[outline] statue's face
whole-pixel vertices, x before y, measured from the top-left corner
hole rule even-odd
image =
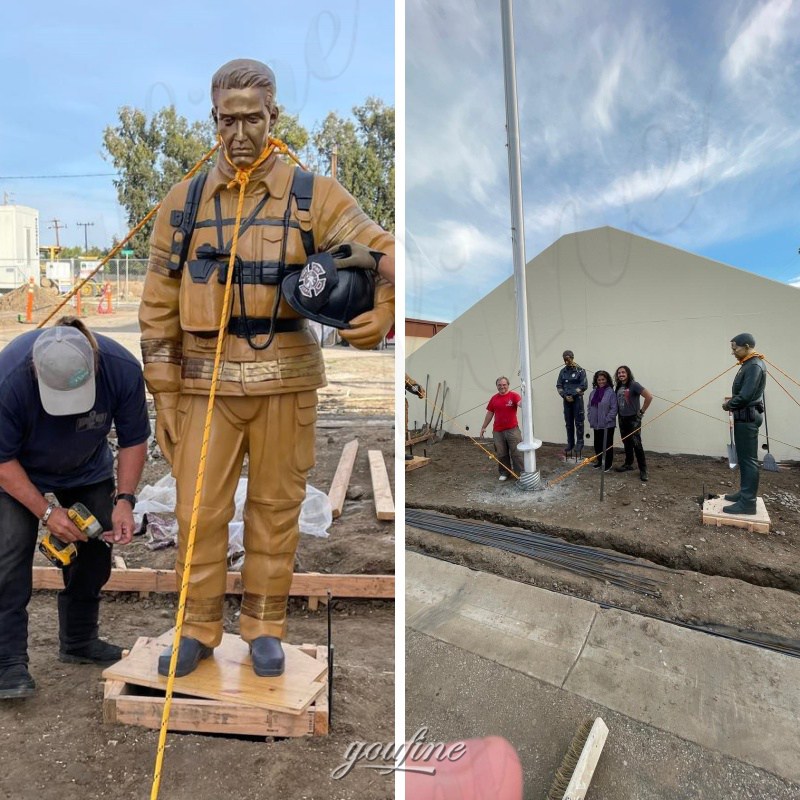
[[[216,105],[212,113],[217,125],[217,129],[230,160],[236,167],[247,168],[257,160],[266,146],[271,128],[277,116],[277,109],[269,106],[269,91],[265,88],[257,87],[242,89],[221,89],[216,92]]]
[[[746,345],[737,345],[735,342],[731,341],[731,350],[733,355],[737,360],[741,360],[747,356],[751,352],[752,348]]]

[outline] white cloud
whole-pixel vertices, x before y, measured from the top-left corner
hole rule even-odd
[[[754,9],[739,29],[722,63],[722,70],[725,77],[732,81],[736,80],[746,71],[758,69],[761,63],[770,61],[777,56],[776,49],[791,33],[791,27],[788,23],[793,11],[793,0],[767,0],[769,1]]]

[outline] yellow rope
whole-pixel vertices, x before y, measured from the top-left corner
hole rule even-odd
[[[37,329],[43,327],[51,319],[68,303],[71,298],[81,290],[83,286],[113,258],[117,255],[122,248],[137,234],[158,211],[163,203],[158,203],[133,229],[115,246],[111,250],[90,273],[70,290],[48,316],[37,325]],[[220,147],[219,142],[201,158],[186,174],[182,180],[188,179],[197,173],[202,166]]]
[[[203,486],[213,410],[219,381],[221,357],[230,311],[231,289],[246,187],[252,171],[275,151],[276,147],[271,139],[264,151],[254,164],[246,170],[238,169],[228,188],[239,185],[239,194],[234,231],[226,278],[222,310],[219,326],[216,350],[199,460],[198,471],[187,543],[170,663],[151,794],[151,800],[157,800],[160,784],[167,729],[171,706],[177,660],[188,592],[193,550],[199,516],[200,501]]]
[[[770,361],[764,357],[765,362],[777,370],[785,377],[797,386],[800,387],[800,383],[792,378],[782,370]]]

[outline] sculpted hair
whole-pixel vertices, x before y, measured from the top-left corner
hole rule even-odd
[[[617,379],[615,386],[615,390],[619,389],[622,386],[628,386],[634,381],[634,377],[632,372],[628,366],[624,365],[620,365],[615,371],[615,379],[620,369],[626,370],[627,376],[627,381],[623,383]]]
[[[236,59],[225,64],[216,71],[212,78],[211,89],[212,104],[216,107],[216,92],[221,89],[244,89],[258,87],[267,89],[267,102],[270,107],[274,104],[276,93],[276,81],[274,73],[266,64],[252,59]]]

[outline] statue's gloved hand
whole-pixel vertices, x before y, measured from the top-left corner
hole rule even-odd
[[[335,260],[337,269],[348,268],[359,268],[377,271],[379,262],[384,253],[371,250],[364,245],[357,242],[345,242],[328,251]]]
[[[379,279],[375,289],[375,303],[374,308],[361,314],[349,321],[351,328],[339,330],[341,337],[350,344],[360,349],[369,349],[377,346],[389,331],[394,321],[394,286]]]
[[[167,462],[171,465],[173,464],[174,451],[179,437],[178,414],[177,405],[180,397],[180,393],[158,393],[154,398],[156,409],[156,425],[155,434],[157,442]]]

